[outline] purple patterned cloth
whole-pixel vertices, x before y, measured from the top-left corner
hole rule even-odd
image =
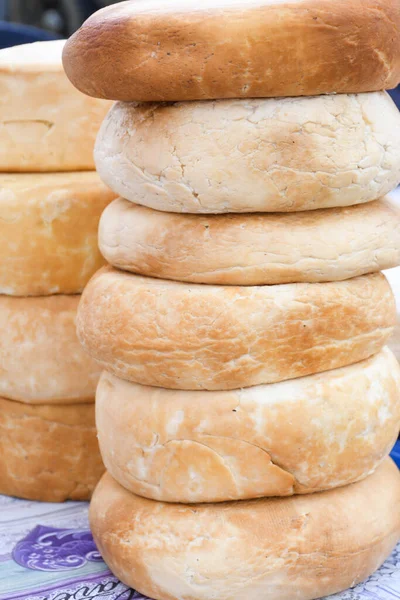
[[[103,561],[97,549],[89,530],[59,529],[38,525],[27,536],[17,543],[12,553],[12,557],[17,564],[30,569],[44,571],[60,571],[77,569],[85,565],[87,561]]]

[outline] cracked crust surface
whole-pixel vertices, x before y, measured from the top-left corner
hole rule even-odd
[[[101,123],[112,103],[102,100],[95,100],[80,93],[70,83],[63,70],[61,58],[65,40],[50,41],[22,45],[0,50],[0,172],[34,172],[90,170],[94,169],[93,151],[95,139]]]
[[[394,88],[400,81],[400,7],[397,0],[294,0],[205,0],[200,3],[193,0],[135,0],[106,8],[92,16],[67,43],[63,58],[67,74],[77,88],[92,96],[127,101],[165,101],[251,97],[306,96],[328,93],[363,92]]]
[[[256,214],[196,215],[165,213],[134,204],[124,199],[117,199],[108,206],[101,217],[99,231],[99,247],[106,260],[118,268],[148,276],[198,283],[234,285],[255,285],[306,282],[338,281],[400,265],[400,207],[387,198],[359,206],[284,214]]]
[[[0,295],[0,330],[2,334],[0,340],[0,397],[32,404],[66,404],[85,403],[93,400],[100,373],[100,370],[96,363],[84,352],[76,336],[76,316],[80,295],[63,295],[43,297],[18,298]]]
[[[338,489],[310,495],[215,504],[186,505],[161,503],[139,497],[122,488],[109,474],[104,475],[95,491],[90,509],[91,528],[97,545],[108,566],[119,579],[148,597],[163,600],[239,600],[307,600],[324,597],[352,586],[366,578],[380,566],[395,546],[400,536],[400,475],[397,468],[389,458],[366,480]]]
[[[97,244],[98,223],[102,212],[115,196],[101,181],[96,172],[73,172],[75,173],[0,174],[0,237],[2,241],[0,249],[0,294],[23,296],[37,296],[53,294],[73,294],[80,293],[90,278],[104,263]]]
[[[400,368],[393,353],[387,348],[371,358],[347,367],[285,382],[230,391],[179,391],[143,386],[122,380],[106,372],[101,377],[96,394],[96,421],[101,452],[107,470],[125,488],[139,495],[161,501],[190,503],[213,502],[316,492],[349,484],[370,474],[391,451],[400,429]]]
[[[110,111],[100,130],[95,149],[96,166],[103,181],[119,195],[135,203],[166,212],[204,213],[293,212],[323,208],[354,205],[378,199],[396,187],[400,179],[400,113],[387,92],[364,94],[323,96],[303,98],[247,99],[157,104],[117,103]]]
[[[104,471],[96,436],[94,404],[29,406],[21,403],[0,398],[0,493],[37,501],[54,502],[61,502],[65,500],[89,500],[97,483]]]
[[[396,318],[394,298],[389,285],[382,274],[371,274],[341,282],[242,287],[189,284],[143,277],[105,267],[92,278],[82,295],[77,318],[78,337],[86,350],[103,368],[124,379],[147,385],[179,389],[233,389],[294,378],[347,365],[369,357],[379,351],[392,333]]]

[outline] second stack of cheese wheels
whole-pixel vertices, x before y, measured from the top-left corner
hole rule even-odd
[[[365,578],[383,562],[400,537],[400,476],[387,457],[398,434],[400,422],[400,367],[387,345],[397,317],[391,288],[380,271],[400,265],[400,210],[386,195],[400,182],[400,114],[384,89],[400,82],[399,41],[400,9],[394,1],[364,0],[360,3],[300,0],[295,2],[220,0],[200,3],[137,0],[99,11],[70,39],[64,53],[64,67],[73,84],[88,95],[117,100],[100,129],[95,152],[96,166],[103,181],[121,197],[106,207],[99,226],[99,247],[109,264],[94,276],[83,293],[77,317],[77,334],[86,351],[104,370],[97,391],[96,416],[101,453],[108,473],[97,487],[91,509],[92,532],[107,563],[121,580],[156,600],[259,600],[308,600],[337,592]],[[383,489],[380,501],[370,500]]]
[[[74,89],[63,72],[61,56],[65,41],[55,41],[18,46],[0,51],[0,104],[2,117],[0,132],[0,321],[2,333],[0,343],[0,493],[36,500],[57,501],[68,499],[88,500],[104,469],[97,443],[94,416],[94,395],[100,372],[95,362],[83,352],[76,336],[76,312],[82,290],[91,276],[105,262],[97,248],[97,229],[101,213],[115,196],[101,181],[94,169],[93,154],[95,135],[111,103],[88,98]]]

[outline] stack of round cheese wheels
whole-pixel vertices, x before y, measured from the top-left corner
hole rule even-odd
[[[96,439],[94,400],[100,369],[83,351],[76,336],[76,314],[81,292],[91,276],[105,262],[97,247],[97,230],[101,212],[116,196],[101,181],[95,170],[92,156],[96,132],[112,103],[88,98],[73,87],[63,71],[61,58],[64,40],[19,46],[0,51],[0,104],[2,117],[0,129],[0,325],[2,333],[0,344],[0,493],[36,500],[59,501],[66,499],[88,499],[104,470]]]
[[[78,89],[93,97],[117,100],[100,129],[95,150],[96,167],[103,181],[120,196],[106,208],[100,220],[99,247],[109,264],[93,277],[81,297],[77,321],[78,336],[86,352],[104,369],[97,391],[96,418],[101,452],[108,471],[97,488],[90,508],[93,534],[105,561],[121,580],[154,600],[309,600],[338,592],[366,578],[384,561],[400,538],[400,475],[388,457],[400,427],[400,366],[387,346],[396,321],[395,300],[382,270],[400,265],[400,210],[387,194],[400,182],[400,115],[385,90],[400,82],[400,6],[393,0],[217,0],[133,0],[104,9],[89,19],[64,47],[65,72]]]

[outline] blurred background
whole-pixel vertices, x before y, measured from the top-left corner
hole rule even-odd
[[[0,0],[0,48],[34,41],[68,37],[94,12],[108,5],[117,3],[122,0]],[[400,109],[400,87],[390,93]]]
[[[42,35],[42,39],[50,39],[50,37],[67,37],[75,31],[89,15],[103,7],[115,3],[120,0],[0,0],[0,20],[11,25],[9,29],[17,30],[18,28],[25,31],[25,35]],[[38,29],[41,31],[35,31],[30,28]],[[0,40],[3,47],[4,40]]]

